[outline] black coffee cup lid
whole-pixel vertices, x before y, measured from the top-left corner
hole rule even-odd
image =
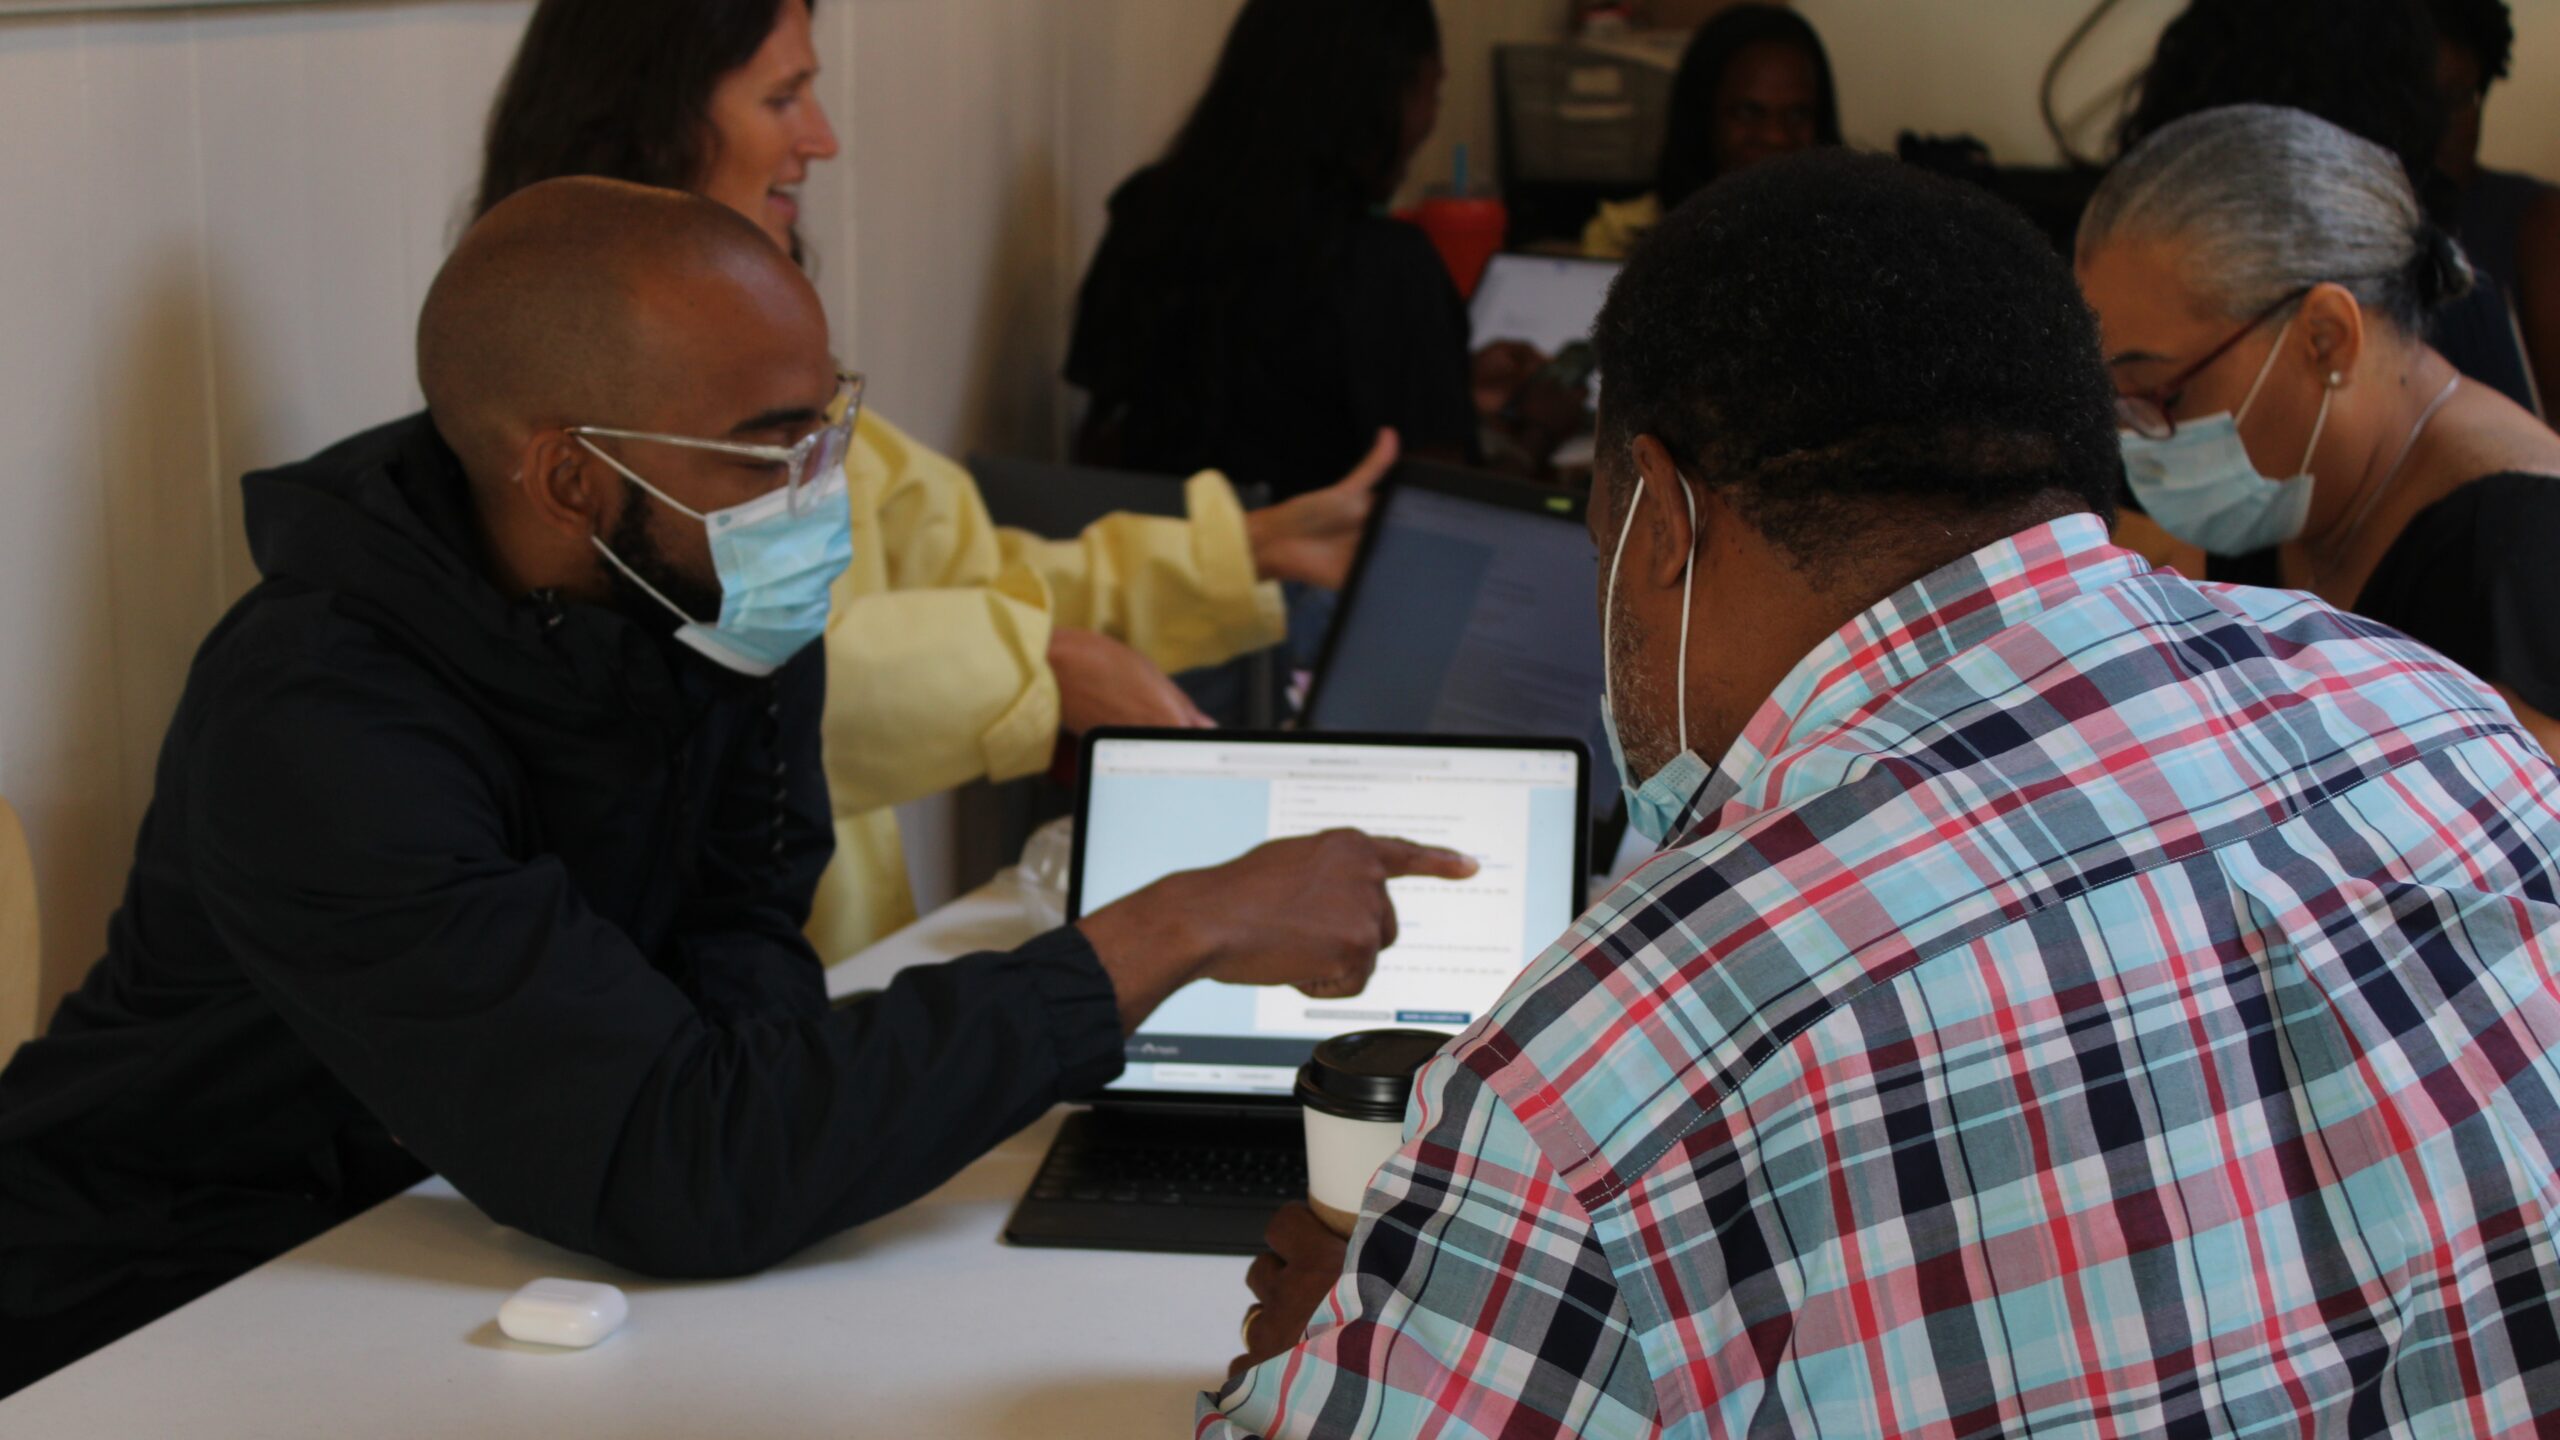
[[[1418,1071],[1453,1038],[1442,1032],[1399,1029],[1380,1029],[1348,1033],[1321,1042],[1297,1074],[1296,1097],[1303,1105],[1347,1119],[1377,1122],[1402,1122]]]

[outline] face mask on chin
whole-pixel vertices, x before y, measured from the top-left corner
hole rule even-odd
[[[1668,842],[1686,809],[1712,774],[1711,768],[1689,747],[1686,723],[1686,662],[1695,566],[1696,501],[1685,475],[1678,478],[1690,518],[1691,552],[1684,562],[1680,635],[1672,685],[1675,695],[1678,754],[1660,769],[1638,782],[1631,769],[1614,705],[1615,631],[1617,582],[1636,513],[1644,497],[1641,476],[1630,478],[1634,487],[1611,562],[1603,604],[1604,654],[1603,716],[1614,763],[1620,775],[1631,827],[1658,846]]]

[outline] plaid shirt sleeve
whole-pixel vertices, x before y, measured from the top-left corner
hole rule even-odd
[[[1658,1433],[1652,1383],[1616,1281],[1587,1215],[1508,1106],[1473,1070],[1444,1054],[1423,1076],[1406,1144],[1372,1183],[1341,1281],[1300,1345],[1201,1401],[1199,1440],[1416,1435],[1459,1437]]]

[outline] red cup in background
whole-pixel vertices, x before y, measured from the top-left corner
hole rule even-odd
[[[1501,251],[1507,232],[1507,209],[1499,199],[1432,196],[1406,216],[1430,237],[1462,296],[1470,299],[1492,257]]]

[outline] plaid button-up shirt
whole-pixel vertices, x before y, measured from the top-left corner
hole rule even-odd
[[[2112,548],[2095,518],[2075,517],[1994,545],[1886,599],[1808,656],[1773,695],[1692,806],[1686,835],[1602,901],[1422,1076],[1402,1149],[1376,1177],[1341,1281],[1300,1346],[1203,1402],[1201,1436],[1887,1435],[2560,1434],[2560,775],[2480,683],[2409,641],[2301,595],[2194,584]]]

